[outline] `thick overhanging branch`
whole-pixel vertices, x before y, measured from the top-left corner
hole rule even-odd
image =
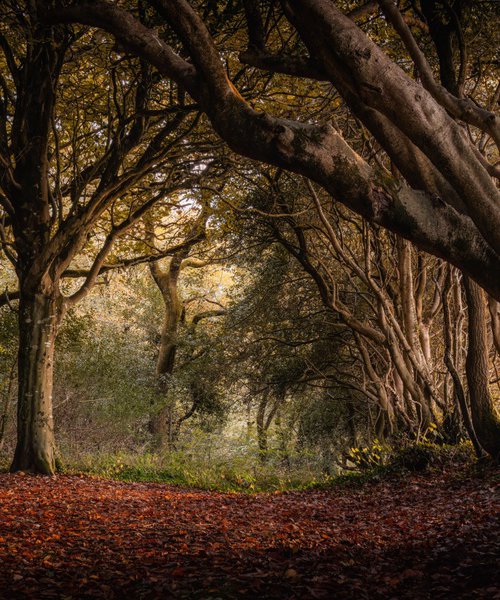
[[[227,97],[238,93],[230,81],[220,59],[220,55],[208,30],[199,16],[186,0],[148,0],[161,16],[165,18],[189,52],[200,81],[198,92],[202,97],[218,98],[221,102]]]
[[[65,22],[75,20],[107,29],[138,55],[154,64],[162,73],[185,86],[209,117],[215,129],[234,151],[247,157],[278,166],[303,175],[322,185],[333,197],[370,221],[377,223],[410,240],[422,249],[447,260],[469,274],[495,298],[500,299],[500,257],[485,240],[500,240],[500,227],[494,228],[499,214],[485,190],[490,191],[493,184],[486,173],[489,183],[476,173],[482,170],[461,131],[456,131],[456,138],[463,141],[465,155],[457,158],[452,170],[456,173],[461,170],[462,184],[470,179],[473,170],[477,177],[470,190],[456,190],[474,213],[474,220],[429,194],[398,186],[397,181],[375,171],[350,147],[336,130],[329,126],[316,126],[278,118],[253,110],[236,91],[227,78],[225,70],[212,42],[208,50],[204,46],[208,33],[202,21],[184,0],[173,0],[169,2],[154,2],[182,40],[187,40],[198,74],[188,62],[181,68],[175,55],[159,41],[157,35],[140,24],[128,13],[100,2],[85,5],[85,11],[61,10]],[[333,11],[333,23],[340,36],[340,48],[349,60],[344,69],[353,69],[357,64],[356,76],[369,80],[376,75],[384,80],[396,70],[395,80],[387,84],[390,94],[381,101],[376,92],[368,88],[360,93],[368,105],[372,104],[406,133],[411,140],[421,134],[425,143],[419,138],[418,146],[432,161],[434,154],[426,151],[429,136],[436,137],[444,148],[456,155],[457,148],[442,141],[455,124],[422,87],[411,80],[395,65],[387,65],[388,58],[345,16],[328,3],[328,11]],[[324,1],[305,0],[294,4],[302,8],[324,6]],[[362,54],[369,45],[369,57],[353,54],[353,43]],[[387,106],[399,92],[402,96],[389,112]],[[409,110],[414,110],[409,130],[404,121]],[[384,60],[375,70],[370,58]],[[414,111],[415,94],[427,95],[424,102],[420,96]],[[99,14],[102,6],[106,6],[105,19]],[[449,181],[457,189],[457,182],[452,176]],[[399,115],[401,101],[406,115]],[[444,119],[434,122],[436,112]],[[331,64],[328,53],[325,64]],[[310,21],[314,14],[310,13],[306,21]],[[202,80],[204,87],[194,84]],[[55,21],[58,11],[50,17]],[[481,211],[479,197],[484,201]],[[471,197],[477,203],[472,208]],[[422,115],[422,123],[415,123]]]
[[[349,82],[350,91],[354,90],[364,104],[381,113],[408,137],[433,163],[460,196],[467,207],[469,214],[491,246],[500,253],[500,228],[499,193],[488,172],[484,169],[464,131],[422,85],[412,79],[392,60],[358,27],[331,2],[320,0],[302,0],[292,3],[284,2],[287,17],[296,28],[311,54],[324,65],[331,81],[343,96],[345,83]]]
[[[46,12],[45,18],[48,22],[57,23],[80,23],[100,28],[113,34],[124,46],[135,54],[142,57],[156,67],[161,74],[180,83],[194,96],[196,95],[197,81],[196,71],[192,65],[180,57],[153,31],[147,28],[127,12],[107,2],[97,0],[93,2],[84,2],[78,5]]]
[[[398,34],[399,34],[418,70],[423,86],[430,92],[434,99],[456,118],[477,127],[491,136],[500,149],[500,120],[493,112],[483,109],[467,98],[458,98],[451,93],[442,85],[438,84],[434,78],[431,68],[415,40],[411,31],[393,0],[379,0],[380,6]]]

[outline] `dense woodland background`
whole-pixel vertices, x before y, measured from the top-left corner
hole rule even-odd
[[[186,2],[46,3],[4,1],[0,6],[0,219],[2,305],[0,315],[0,458],[5,467],[51,474],[56,469],[84,469],[113,476],[155,478],[235,488],[285,487],[323,481],[342,472],[384,465],[399,458],[415,469],[441,454],[499,457],[500,357],[498,147],[498,4],[485,1],[378,3],[335,2],[300,2]],[[349,67],[348,55],[361,62],[367,41],[379,46],[391,67]],[[331,56],[322,51],[325,33],[320,25],[313,39],[316,10],[352,37],[331,33]],[[281,136],[270,150],[256,123]],[[249,123],[221,98],[233,93]],[[413,86],[418,92],[411,115],[403,91]],[[303,131],[292,143],[287,136],[300,121]],[[378,78],[384,92],[372,90]]]

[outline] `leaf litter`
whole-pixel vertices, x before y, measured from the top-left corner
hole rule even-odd
[[[491,478],[460,478],[452,473],[410,475],[353,486],[338,486],[330,489],[256,494],[225,493],[187,489],[155,483],[127,483],[83,476],[61,475],[54,478],[0,474],[0,596],[1,600],[30,599],[133,599],[145,600],[187,598],[210,600],[239,598],[300,599],[477,599],[500,600],[499,571],[500,549],[498,487]]]

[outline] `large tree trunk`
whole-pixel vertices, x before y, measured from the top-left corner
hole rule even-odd
[[[496,414],[489,388],[488,342],[487,335],[486,310],[483,293],[477,284],[464,275],[464,285],[466,293],[468,309],[468,349],[466,363],[466,370],[470,400],[472,421],[479,443],[497,461],[500,457],[500,423]]]
[[[444,361],[452,379],[453,385],[455,405],[459,408],[463,423],[469,437],[473,445],[478,458],[484,457],[484,453],[476,434],[467,403],[466,397],[458,369],[453,359],[452,345],[453,327],[450,312],[448,297],[451,284],[451,267],[448,267],[447,275],[442,294],[443,316],[444,346]],[[445,415],[445,424],[449,426],[452,425],[451,412]]]
[[[52,474],[56,472],[55,459],[55,448],[52,407],[53,367],[55,341],[58,327],[62,317],[62,299],[56,292],[49,295],[38,292],[32,295],[21,294],[19,309],[18,395],[17,444],[11,471],[26,471],[43,474]]]

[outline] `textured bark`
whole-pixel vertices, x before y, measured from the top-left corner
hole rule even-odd
[[[21,296],[19,310],[18,401],[17,430],[17,443],[11,471],[27,471],[44,474],[52,474],[56,471],[55,458],[55,448],[52,407],[53,367],[55,341],[58,326],[62,317],[62,303],[56,294],[49,295],[38,292],[32,295]]]
[[[432,384],[430,370],[430,365],[426,359],[426,350],[430,360],[430,348],[421,345],[421,338],[425,342],[426,330],[422,329],[420,338],[417,331],[418,323],[413,276],[411,245],[405,239],[399,239],[397,244],[398,250],[401,306],[404,341],[408,346],[407,353],[414,357],[413,365],[409,357],[406,361],[409,372],[413,371],[415,380],[420,391],[419,405],[425,404],[429,409],[429,415],[432,411],[432,395],[436,396],[435,390],[431,390]]]
[[[443,325],[445,350],[444,357],[444,361],[453,381],[454,398],[460,412],[465,429],[474,447],[477,456],[481,458],[484,454],[483,450],[478,440],[471,418],[463,384],[452,355],[452,345],[453,329],[450,312],[448,297],[451,281],[449,270],[442,296],[443,300],[443,315],[444,321]]]
[[[182,303],[180,300],[178,292],[178,280],[180,269],[181,257],[174,257],[170,262],[168,268],[165,272],[161,271],[157,263],[152,264],[151,269],[155,280],[161,292],[165,307],[164,318],[161,333],[159,351],[156,368],[156,373],[159,378],[167,378],[172,374],[174,367],[177,344],[177,333],[182,311]]]
[[[397,244],[399,261],[399,276],[402,318],[402,323],[404,330],[405,336],[412,350],[417,351],[417,325],[415,299],[413,280],[413,274],[411,258],[411,245],[405,240],[398,240]]]
[[[353,94],[367,106],[383,115],[429,158],[445,177],[464,202],[470,215],[492,248],[500,252],[500,213],[498,209],[499,193],[494,183],[479,161],[470,142],[459,125],[447,114],[445,109],[417,82],[407,77],[401,69],[347,17],[329,0],[303,0],[293,3],[285,3],[287,13],[313,55],[321,61],[329,77],[349,103]]]
[[[58,326],[63,313],[63,302],[58,291],[57,278],[47,275],[53,264],[44,262],[44,251],[50,239],[53,222],[51,213],[49,175],[49,138],[55,100],[55,90],[64,54],[64,45],[56,30],[36,24],[34,4],[29,7],[35,24],[30,32],[32,38],[27,45],[23,69],[17,82],[16,109],[11,131],[12,148],[16,156],[14,180],[20,183],[7,191],[13,206],[12,225],[16,255],[16,267],[19,283],[19,317],[17,443],[11,470],[50,474],[55,472],[55,448],[52,409],[52,389],[54,346]]]
[[[466,370],[469,392],[472,420],[477,437],[482,447],[496,460],[500,460],[500,422],[495,410],[489,388],[489,381],[488,346],[485,302],[482,290],[473,282],[464,277],[464,285],[467,299],[468,315],[468,349],[466,363]]]

